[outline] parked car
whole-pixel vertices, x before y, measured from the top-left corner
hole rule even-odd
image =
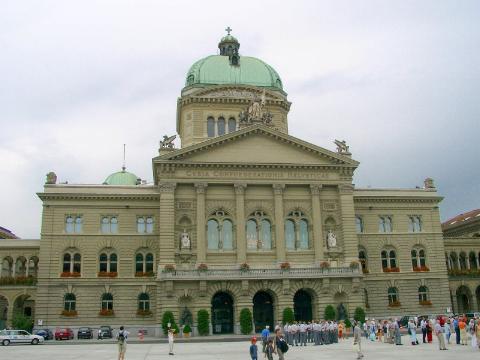
[[[82,327],[81,329],[80,327],[77,333],[77,339],[93,339],[93,331],[91,328],[87,327]]]
[[[109,326],[101,326],[98,332],[98,333],[97,339],[101,339],[110,338],[110,340],[113,336],[113,331],[111,327]]]
[[[35,345],[39,344],[44,342],[44,338],[39,335],[34,335],[24,330],[2,330],[0,333],[0,341],[3,346],[7,346],[11,343],[29,343]]]
[[[74,334],[72,329],[68,328],[62,328],[60,329],[56,329],[55,334],[55,340],[64,340],[62,339],[70,340],[74,338]]]
[[[35,330],[35,334],[43,337],[45,341],[46,340],[52,340],[54,337],[54,335],[50,329],[40,329],[36,331]]]

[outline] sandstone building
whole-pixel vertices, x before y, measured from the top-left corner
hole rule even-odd
[[[125,169],[111,175],[100,185],[57,184],[55,174],[50,173],[39,197],[43,203],[41,240],[0,240],[0,259],[2,263],[0,298],[4,322],[8,322],[15,310],[29,308],[37,326],[123,325],[147,329],[157,335],[162,315],[168,309],[179,319],[187,308],[196,320],[197,310],[208,309],[214,334],[239,332],[239,312],[246,307],[252,311],[256,329],[281,320],[283,308],[292,307],[298,320],[322,319],[325,306],[330,304],[351,315],[356,307],[364,307],[369,316],[380,317],[424,313],[444,313],[451,304],[442,230],[439,215],[440,198],[431,179],[426,179],[424,189],[362,189],[353,187],[352,179],[359,162],[354,160],[345,142],[336,141],[337,148],[331,151],[289,135],[288,113],[291,106],[279,75],[271,66],[256,58],[240,55],[238,39],[229,34],[219,42],[219,54],[206,57],[192,64],[177,103],[176,127],[182,146],[174,149],[172,137],[164,137],[157,156],[152,159],[153,184],[146,184]]]

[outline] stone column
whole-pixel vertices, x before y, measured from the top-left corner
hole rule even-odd
[[[313,244],[315,255],[315,262],[318,263],[323,260],[324,254],[323,252],[324,248],[324,240],[322,224],[322,220],[320,202],[320,193],[322,186],[321,184],[314,184],[310,186],[312,197],[312,206],[313,228]]]
[[[275,238],[276,248],[277,262],[282,262],[286,260],[285,251],[284,221],[283,195],[283,191],[285,186],[284,184],[274,184],[273,187],[274,196],[275,226]]]
[[[245,219],[245,191],[247,184],[237,183],[233,185],[235,189],[236,207],[236,242],[237,262],[240,264],[246,261],[246,250],[247,248],[245,230],[246,226]]]
[[[358,259],[358,240],[355,225],[355,214],[353,196],[353,190],[354,188],[352,184],[339,185],[339,193],[340,201],[343,239],[344,257],[347,262],[353,261]]]
[[[196,203],[197,201],[196,212],[196,221],[197,253],[197,262],[201,263],[206,261],[206,241],[205,237],[206,233],[206,226],[205,203],[205,197],[206,189],[208,185],[207,183],[196,183],[195,185],[197,196]]]
[[[175,239],[174,227],[175,223],[175,208],[174,199],[176,184],[164,182],[159,184],[160,197],[159,224],[159,265],[171,263],[174,261]]]

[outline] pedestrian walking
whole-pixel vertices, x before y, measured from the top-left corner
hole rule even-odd
[[[401,338],[400,327],[398,321],[398,319],[395,319],[394,323],[394,327],[395,343],[397,345],[402,345]]]
[[[271,339],[269,339],[268,342],[266,349],[266,356],[267,360],[273,360],[273,356],[274,350],[273,340]]]
[[[434,330],[436,335],[439,342],[439,349],[442,350],[447,350],[445,343],[444,330],[439,321],[437,321],[434,327]]]
[[[266,325],[265,329],[263,329],[261,333],[262,343],[262,352],[264,355],[264,359],[266,356],[266,347],[267,347],[270,336],[270,334],[269,325]],[[277,328],[280,329],[280,328],[281,327]]]
[[[454,319],[453,323],[456,336],[456,344],[459,345],[460,345],[460,335],[459,320],[458,316]]]
[[[459,321],[460,339],[461,346],[462,345],[467,345],[467,326],[464,318],[461,318]]]
[[[416,326],[413,320],[414,319],[410,319],[408,323],[408,332],[410,336],[410,340],[412,345],[418,345],[418,341],[416,335]]]
[[[128,333],[124,328],[123,326],[120,326],[119,332],[117,336],[118,350],[118,360],[124,360],[125,358],[126,349],[127,343]]]
[[[168,331],[167,336],[168,334],[169,351],[169,355],[174,355],[173,348],[174,350],[174,336],[175,330],[171,328],[169,328]]]
[[[422,318],[420,325],[421,325],[422,337],[423,343],[426,343],[427,331],[427,323],[425,318]]]
[[[353,326],[354,327],[353,332],[353,341],[354,351],[355,351],[357,355],[357,359],[360,359],[364,357],[364,356],[361,349],[361,342],[362,334],[361,325],[358,321],[354,321]]]
[[[258,360],[258,348],[256,344],[257,340],[256,337],[252,337],[251,340],[251,344],[249,349],[250,357],[251,355],[251,360]]]
[[[274,352],[278,355],[278,359],[280,360],[284,360],[285,359],[284,355],[288,350],[288,346],[279,329],[275,332],[274,345]]]

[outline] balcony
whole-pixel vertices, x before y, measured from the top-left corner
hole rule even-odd
[[[247,280],[270,279],[302,279],[329,278],[362,277],[361,273],[358,268],[344,267],[316,268],[291,268],[287,270],[279,269],[251,269],[247,270],[235,269],[209,269],[200,271],[198,270],[181,270],[159,271],[157,279],[162,281],[169,280],[182,280],[186,281],[193,280]]]

